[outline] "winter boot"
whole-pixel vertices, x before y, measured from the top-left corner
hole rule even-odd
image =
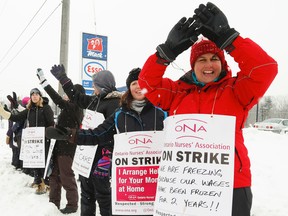
[[[34,188],[38,188],[39,184],[33,182],[33,183],[30,184],[29,187]]]
[[[37,188],[35,193],[38,195],[45,194],[47,192],[45,183],[44,183],[43,179],[41,179],[41,183],[37,186],[39,187]]]
[[[77,207],[71,207],[67,206],[63,209],[60,209],[60,212],[64,214],[69,214],[77,212]]]

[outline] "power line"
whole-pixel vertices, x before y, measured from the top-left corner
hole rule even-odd
[[[95,4],[95,0],[92,0],[93,8],[94,24],[95,30],[95,35],[97,33],[97,29],[96,20],[96,15]]]
[[[7,51],[4,55],[0,61],[0,63],[4,60],[15,45],[26,30],[32,22],[39,12],[43,7],[47,1],[48,0],[45,0],[45,1],[38,10],[29,22],[24,29],[20,34],[16,40],[15,41],[10,48],[9,47]]]
[[[39,27],[34,33],[27,41],[20,49],[18,53],[17,51],[17,53],[8,63],[0,72],[0,75],[4,70],[5,72],[5,70],[11,63],[21,52],[32,39],[38,32],[48,20],[55,12],[60,6],[62,3],[61,1],[59,4],[50,14]],[[48,0],[44,1],[46,2]]]

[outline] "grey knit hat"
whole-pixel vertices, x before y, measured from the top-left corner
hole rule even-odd
[[[96,73],[92,75],[92,79],[94,87],[96,87],[99,91],[101,96],[105,96],[109,93],[116,90],[116,84],[115,79],[112,73],[108,70],[103,70],[101,71]]]
[[[41,98],[42,96],[42,95],[39,89],[38,88],[34,88],[32,89],[31,89],[30,93],[30,97],[31,97],[33,93],[39,94]]]

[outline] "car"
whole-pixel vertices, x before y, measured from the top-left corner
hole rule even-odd
[[[282,129],[280,133],[281,134],[288,135],[288,127],[283,129]]]
[[[282,133],[282,130],[286,128],[288,128],[288,119],[280,118],[270,118],[260,122],[258,122],[254,123],[253,127],[259,130],[275,132],[276,133]]]

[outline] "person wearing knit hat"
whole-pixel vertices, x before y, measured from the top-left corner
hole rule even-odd
[[[92,79],[93,85],[95,92],[96,96],[98,94],[102,96],[106,96],[109,92],[116,91],[116,84],[114,76],[109,70],[102,70],[92,75]]]
[[[0,104],[0,115],[9,120],[15,122],[24,122],[24,128],[31,127],[40,127],[44,129],[50,126],[54,126],[54,114],[48,100],[43,100],[42,94],[38,88],[33,88],[30,92],[30,99],[25,109],[16,114],[8,113],[2,109],[2,107]],[[33,168],[33,175],[34,179],[30,186],[36,189],[35,193],[40,195],[46,193],[49,186],[49,179],[46,175],[45,179],[44,176],[45,168],[39,165]],[[45,139],[45,133],[43,137],[44,142],[39,151],[44,151],[44,160],[46,161],[48,155],[48,151],[50,146],[50,139]],[[38,160],[35,157],[34,160]]]
[[[75,176],[74,170],[72,168],[73,160],[77,146],[73,143],[61,140],[56,140],[52,155],[51,161],[53,165],[51,169],[51,173],[49,177],[50,185],[49,202],[54,203],[57,208],[64,214],[68,214],[72,213],[77,212],[78,208],[79,196],[77,182]],[[76,103],[70,100],[65,93],[62,97],[57,91],[49,84],[46,78],[42,69],[38,67],[36,74],[39,80],[42,87],[52,100],[56,106],[60,108],[60,111],[57,116],[57,120],[55,126],[49,128],[63,128],[68,127],[76,129],[80,128],[84,115],[83,109],[79,107]],[[62,188],[66,191],[66,207],[60,209]],[[76,90],[80,92],[80,94],[85,94],[85,90],[83,86],[79,84],[74,84],[73,87]],[[46,133],[47,137],[48,135],[47,131]]]
[[[115,110],[113,114],[107,117],[104,122],[93,129],[82,129],[75,131],[67,130],[65,135],[57,138],[60,139],[69,139],[81,146],[90,145],[98,145],[97,149],[104,145],[106,147],[101,149],[103,157],[97,161],[96,166],[92,171],[93,181],[97,190],[105,191],[105,184],[99,184],[99,176],[102,181],[110,179],[111,170],[111,166],[117,166],[117,164],[111,164],[112,151],[115,145],[122,144],[124,143],[114,143],[114,135],[128,132],[143,131],[162,131],[164,126],[163,120],[167,117],[167,113],[158,107],[155,106],[146,99],[138,83],[139,74],[141,70],[140,68],[134,68],[129,73],[126,80],[127,89],[121,98],[120,107]],[[90,185],[90,190],[86,196],[90,197],[89,203],[95,203],[95,198],[90,195],[93,191]],[[152,160],[152,155],[143,151],[141,156],[148,160]],[[100,207],[100,214],[105,216],[114,215],[111,211],[110,214],[103,214]],[[103,194],[99,194],[102,198],[99,206],[103,204],[104,199]],[[112,190],[118,191],[120,187],[116,188],[109,188],[110,194]],[[88,213],[86,208],[86,214],[80,214],[83,215],[96,215],[94,214]],[[86,187],[90,180],[82,183]],[[83,203],[83,210],[87,207],[87,203]],[[147,216],[152,216],[152,212],[144,214]],[[138,216],[142,215],[140,211],[134,216]],[[116,205],[110,201],[111,206]],[[54,135],[52,138],[57,139]],[[139,187],[142,186],[140,182]]]
[[[138,77],[140,73],[141,69],[139,68],[135,68],[130,71],[128,76],[126,80],[126,86],[128,90],[130,87],[130,85],[133,81],[138,80]]]
[[[219,205],[217,212],[219,213],[229,208],[229,215],[236,216],[250,216],[252,203],[251,178],[250,160],[243,136],[243,128],[250,110],[255,106],[271,84],[278,73],[278,63],[256,43],[248,38],[243,38],[234,28],[230,28],[227,18],[219,8],[209,1],[206,5],[202,4],[194,10],[194,14],[188,19],[184,17],[170,30],[166,42],[157,46],[156,52],[147,59],[140,73],[138,82],[149,101],[165,110],[169,110],[169,114],[173,119],[177,115],[187,114],[197,114],[197,119],[205,118],[208,114],[211,116],[216,115],[220,118],[229,117],[236,119],[232,131],[228,135],[229,124],[223,122],[220,126],[225,133],[218,133],[212,134],[208,138],[212,143],[221,138],[231,136],[235,145],[233,163],[230,168],[234,170],[230,177],[234,179],[229,187],[231,200],[230,205]],[[191,69],[175,81],[164,76],[167,66],[173,63],[177,56],[191,47],[190,61]],[[238,65],[240,71],[233,76],[224,56],[224,51],[231,56]],[[177,202],[177,212],[173,208],[173,214],[181,215],[187,213],[185,207]],[[187,163],[180,161],[179,166],[199,166],[191,161]],[[176,137],[187,137],[187,133],[179,129]],[[163,214],[172,213],[167,209],[164,203],[161,210]],[[181,172],[169,177],[182,178]],[[164,136],[170,135],[165,140],[170,140],[173,135],[168,132]],[[209,215],[204,209],[198,215]],[[188,138],[182,142],[194,142],[192,138]],[[203,169],[209,169],[209,164],[204,164]],[[204,178],[198,175],[197,179],[201,182]],[[219,128],[209,128],[210,131],[217,131]],[[193,131],[196,135],[205,131]],[[178,166],[173,159],[171,165]],[[173,155],[178,153],[171,150]],[[191,119],[196,117],[191,115]]]
[[[212,81],[218,81],[222,78],[228,73],[230,73],[230,69],[227,64],[223,50],[219,49],[216,45],[215,43],[204,37],[200,37],[191,48],[190,60],[190,64],[192,69],[192,78],[194,82],[195,83],[201,86],[203,86],[208,83]],[[202,73],[201,70],[195,69],[195,62],[198,61],[199,63],[203,62],[206,63],[206,58],[211,58],[211,61],[214,66],[219,65],[220,69],[221,70],[214,70],[214,72],[207,74],[209,73]],[[197,64],[198,68],[200,65],[200,68],[202,64]]]
[[[76,104],[81,108],[93,111],[93,113],[102,114],[105,119],[112,115],[119,106],[121,98],[123,94],[116,89],[116,84],[115,79],[111,71],[105,70],[100,71],[91,76],[94,90],[94,94],[90,95],[87,95],[79,90],[67,76],[64,66],[54,66],[50,70],[54,77],[56,77],[60,82],[64,91],[72,102]],[[96,152],[94,159],[92,163],[92,168],[88,178],[79,174],[79,178],[81,189],[81,202],[80,215],[96,215],[96,202],[98,202],[99,210],[101,215],[112,215],[111,190],[109,169],[94,172],[96,167],[103,162],[106,157],[107,151],[111,153],[113,148],[105,146],[98,146]],[[46,80],[43,77],[42,80]],[[106,164],[105,166],[110,166]]]
[[[31,89],[30,93],[30,97],[34,94],[38,94],[41,98],[42,96],[42,95],[39,89],[37,88],[33,88],[34,89]]]

